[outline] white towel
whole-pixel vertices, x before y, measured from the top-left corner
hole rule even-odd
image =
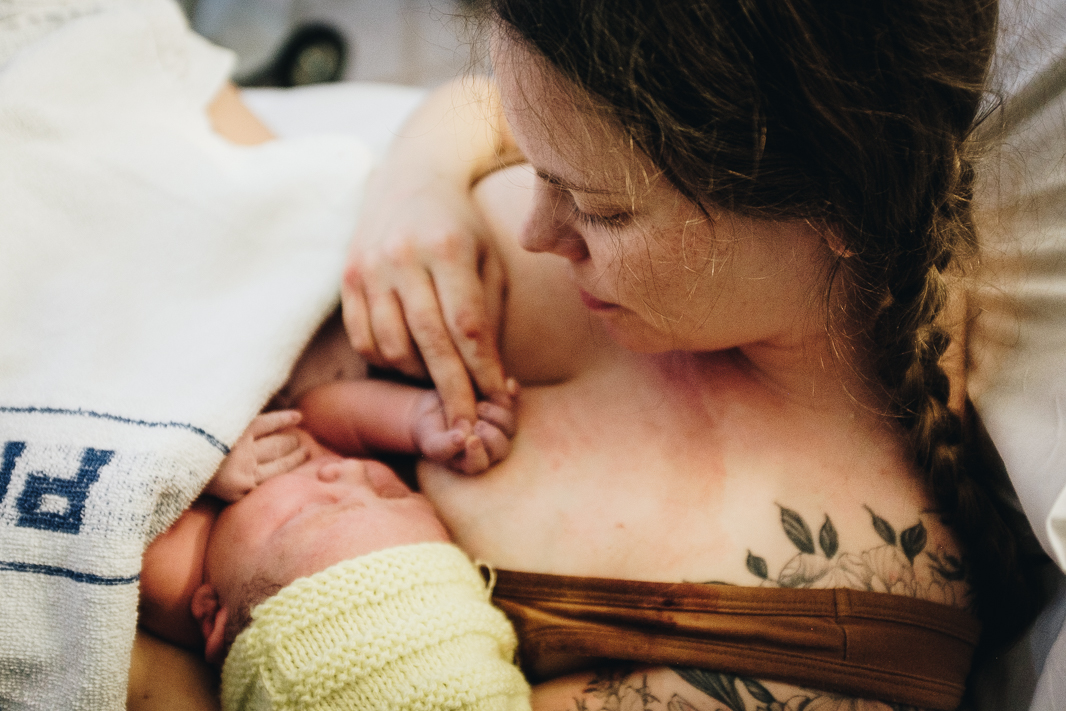
[[[201,489],[233,441],[278,386],[319,321],[335,303],[345,247],[353,228],[360,188],[368,168],[369,156],[355,138],[324,137],[279,141],[253,148],[232,146],[211,132],[204,109],[232,66],[232,58],[190,34],[177,7],[164,0],[127,0],[75,19],[18,52],[0,70],[0,709],[123,709],[136,616],[138,573],[145,543],[172,523]]]

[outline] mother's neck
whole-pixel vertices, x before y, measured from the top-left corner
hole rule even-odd
[[[742,387],[746,393],[758,394],[765,402],[804,409],[823,416],[834,414],[851,416],[864,412],[874,417],[885,411],[883,402],[873,390],[860,356],[841,344],[835,343],[828,334],[792,344],[761,342],[730,350],[710,353],[675,352],[653,356],[651,360],[667,379],[684,381],[689,385],[700,383],[713,388],[725,378]]]

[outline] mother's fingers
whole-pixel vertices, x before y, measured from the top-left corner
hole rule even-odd
[[[409,289],[403,296],[404,315],[412,336],[443,404],[447,426],[454,427],[462,420],[473,423],[476,418],[476,402],[475,391],[465,364],[446,325],[433,286],[427,278],[423,283],[409,282]]]
[[[374,294],[369,298],[371,327],[378,355],[385,366],[399,371],[410,377],[422,379],[428,377],[428,372],[409,331],[410,326],[405,316],[405,311],[397,294],[391,290]]]
[[[386,364],[378,351],[373,334],[370,315],[370,308],[365,294],[361,269],[353,265],[346,269],[342,285],[341,296],[342,316],[346,333],[350,344],[355,352],[370,364],[379,367],[385,367]]]
[[[346,271],[341,294],[342,314],[349,342],[355,352],[373,367],[397,370],[413,378],[427,378],[427,372],[408,333],[402,308],[393,289],[404,287],[399,279],[397,270],[386,264],[365,266],[355,261]]]
[[[415,378],[431,378],[437,387],[445,406],[446,421],[451,428],[461,419],[471,423],[476,419],[476,404],[473,383],[444,318],[433,279],[425,267],[412,258],[401,260],[395,257],[389,265],[382,263],[365,269],[359,264],[349,267],[345,277],[342,305],[345,324],[353,348],[372,365],[395,369]]]
[[[453,263],[443,262],[433,271],[434,287],[439,299],[445,325],[451,336],[453,344],[482,397],[497,400],[506,394],[506,381],[498,345],[503,284],[503,269],[494,251],[482,256],[482,264],[478,264],[478,255],[468,252]]]
[[[345,321],[353,347],[372,364],[393,368],[415,377],[430,376],[441,396],[448,426],[476,420],[476,394],[506,403],[506,385],[498,344],[504,276],[503,265],[491,241],[486,239],[486,225],[470,200],[469,183],[454,184],[432,180],[420,187],[405,180],[393,186],[386,180],[382,198],[371,201],[349,255],[342,297]]]

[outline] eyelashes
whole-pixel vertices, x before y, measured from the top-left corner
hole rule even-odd
[[[608,230],[617,229],[624,227],[632,222],[634,216],[632,212],[624,210],[609,214],[604,214],[585,212],[578,207],[571,189],[539,171],[536,177],[559,197],[565,199],[570,211],[570,218],[583,226]]]
[[[596,227],[606,229],[617,229],[625,226],[632,221],[632,214],[627,212],[621,212],[608,215],[603,215],[581,211],[576,205],[571,205],[571,215],[575,220],[583,225],[590,227]]]

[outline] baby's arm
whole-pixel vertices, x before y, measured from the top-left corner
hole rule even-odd
[[[468,474],[478,473],[508,455],[515,425],[514,416],[509,408],[485,401],[478,404],[479,420],[472,425],[464,421],[452,428],[447,427],[442,404],[436,391],[381,380],[345,380],[332,382],[315,388],[301,398],[300,409],[303,414],[303,426],[324,445],[345,456],[364,456],[378,452],[418,454]]]

